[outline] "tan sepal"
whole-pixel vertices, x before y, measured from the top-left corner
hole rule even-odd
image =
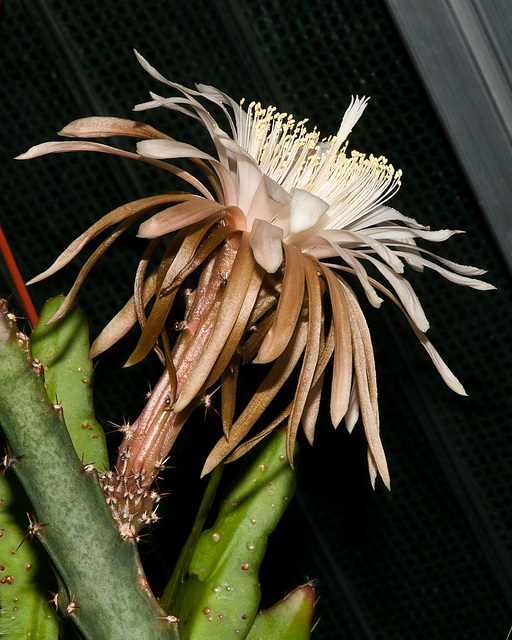
[[[333,320],[326,340],[324,337],[322,328],[321,339],[321,348],[316,369],[310,391],[306,400],[302,416],[302,424],[305,435],[309,443],[313,446],[317,418],[319,411],[324,379],[324,375],[325,369],[331,358],[334,351],[335,344]]]
[[[257,353],[268,331],[274,322],[275,316],[275,309],[257,323],[252,325],[249,323],[251,334],[244,343],[242,350],[243,360],[243,364],[245,364],[251,360]]]
[[[198,247],[208,230],[215,221],[210,219],[195,224],[188,229],[181,231],[178,238],[174,238],[172,244],[173,248],[180,242],[178,251],[163,275],[161,268],[158,279],[156,299],[138,342],[136,347],[126,362],[125,366],[131,366],[138,363],[150,352],[157,340],[164,326],[173,303],[178,289],[169,289],[178,275],[193,258]],[[170,290],[169,294],[164,296],[158,294],[163,290]],[[168,266],[162,260],[162,265]]]
[[[254,437],[239,445],[225,461],[227,463],[233,462],[243,456],[251,449],[268,435],[288,417],[291,411],[292,403],[290,403],[286,409],[282,411],[274,421]]]
[[[219,309],[217,319],[211,335],[202,355],[192,369],[178,397],[174,410],[176,412],[183,410],[197,395],[205,383],[216,361],[223,349],[237,320],[248,290],[256,264],[249,243],[249,236],[247,232],[242,232],[240,243]]]
[[[284,244],[285,252],[285,269],[283,283],[274,322],[264,339],[254,362],[262,364],[275,360],[283,352],[291,338],[302,306],[304,295],[304,258],[299,248],[289,244]]]
[[[303,259],[305,270],[308,298],[308,332],[306,346],[293,403],[293,407],[288,422],[286,445],[288,459],[292,462],[297,431],[311,387],[316,369],[320,352],[323,310],[322,305],[322,295],[319,277],[314,263],[307,257]]]
[[[78,119],[73,121],[64,127],[58,134],[62,136],[69,137],[95,138],[117,136],[126,136],[149,139],[169,139],[168,136],[148,125],[144,123],[115,117],[102,117],[95,116]]]
[[[259,292],[264,274],[264,270],[255,262],[254,268],[249,285],[238,316],[232,330],[223,347],[221,352],[210,373],[206,382],[207,387],[215,383],[222,373],[228,366],[233,356],[238,348],[243,335],[246,330],[248,320],[250,316]],[[234,269],[230,277],[236,277]]]
[[[331,389],[331,399],[330,403],[331,419],[335,429],[346,414],[349,402],[352,379],[352,343],[350,323],[345,295],[338,278],[329,268],[317,263],[322,267],[328,286],[331,303],[335,334],[335,348]]]
[[[307,326],[306,317],[296,324],[295,332],[282,355],[278,358],[265,378],[241,414],[231,428],[229,439],[222,437],[213,448],[206,461],[202,471],[203,476],[208,473],[234,449],[247,434],[277,394],[280,389],[293,371],[304,350],[307,339]]]
[[[225,437],[229,437],[229,433],[232,425],[236,406],[236,398],[238,377],[241,358],[241,354],[237,351],[228,366],[224,371],[222,375],[221,398],[221,413],[223,426],[223,430]]]
[[[370,335],[364,315],[355,296],[346,283],[342,282],[346,297],[352,330],[352,339],[354,359],[354,366],[358,392],[360,409],[366,436],[371,456],[368,460],[374,464],[386,487],[390,489],[390,479],[386,459],[379,432],[379,419],[377,395],[377,387],[374,354]],[[370,464],[370,476],[374,485],[375,475],[372,471],[372,464]]]
[[[193,197],[187,194],[164,194],[141,199],[128,203],[117,208],[105,215],[71,243],[49,268],[28,282],[28,284],[32,284],[52,275],[70,262],[84,247],[89,242],[99,234],[109,227],[135,215],[143,213],[152,207],[173,202],[181,202]]]
[[[138,213],[133,216],[122,221],[100,244],[87,260],[81,269],[71,288],[59,309],[46,324],[51,324],[65,315],[72,304],[82,285],[85,279],[95,264],[115,241],[142,213]]]
[[[186,201],[158,212],[140,225],[138,232],[138,237],[151,239],[158,237],[198,222],[216,213],[220,214],[225,206],[215,201],[195,196]]]
[[[168,295],[173,290],[179,288],[185,279],[206,260],[221,243],[224,240],[234,231],[232,227],[228,226],[222,226],[215,229],[201,244],[191,260],[185,266],[177,275],[171,284],[166,288],[161,288],[159,295],[162,296]]]
[[[91,348],[90,355],[94,358],[108,349],[129,331],[137,321],[137,316],[135,308],[134,296],[133,295],[124,306],[104,328],[93,343]],[[142,297],[143,305],[146,306],[155,293],[156,281],[157,274],[154,272],[145,280],[142,290]]]

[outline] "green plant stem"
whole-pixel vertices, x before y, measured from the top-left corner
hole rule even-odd
[[[30,499],[35,511],[32,521],[32,532],[45,546],[66,588],[59,593],[59,608],[74,621],[88,640],[168,640],[178,638],[176,626],[158,616],[165,616],[147,587],[134,542],[121,538],[103,496],[96,474],[84,472],[84,467],[75,452],[60,411],[55,409],[46,394],[40,369],[32,360],[28,339],[17,331],[4,303],[0,309],[0,421],[14,456],[18,457],[15,470]]]
[[[207,486],[200,504],[199,509],[190,533],[181,552],[171,578],[167,585],[159,602],[165,611],[169,611],[178,610],[181,603],[182,591],[182,586],[193,554],[200,536],[206,519],[209,513],[218,488],[219,483],[223,473],[224,465],[220,463],[212,472],[208,481]]]

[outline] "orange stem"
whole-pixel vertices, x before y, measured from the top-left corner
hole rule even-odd
[[[22,304],[27,318],[33,329],[37,323],[38,319],[38,315],[36,311],[23,279],[19,270],[15,259],[11,251],[0,224],[0,251],[3,257],[13,282]]]

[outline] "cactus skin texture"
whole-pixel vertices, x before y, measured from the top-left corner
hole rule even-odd
[[[239,475],[224,499],[214,526],[202,533],[190,562],[188,579],[184,584],[177,615],[180,619],[180,633],[182,640],[224,640],[230,637],[246,638],[257,614],[261,595],[258,571],[266,549],[268,536],[275,528],[295,490],[296,472],[290,467],[286,454],[286,431],[277,431],[262,444],[246,462]],[[276,635],[272,640],[278,640],[282,636]]]
[[[28,523],[27,514],[32,508],[12,471],[5,473],[0,478],[0,541],[0,602],[3,608],[3,615],[0,619],[0,632],[6,632],[12,640],[48,640],[57,639],[59,631],[59,621],[52,603],[48,601],[57,589],[46,554],[39,544],[23,540]],[[89,357],[89,344],[88,325],[84,314],[75,304],[61,321],[46,326],[47,322],[61,306],[64,298],[60,296],[48,301],[42,309],[38,323],[31,335],[32,355],[43,364],[46,390],[51,401],[62,405],[65,423],[76,451],[81,460],[93,463],[100,473],[107,467],[108,457],[103,429],[95,419],[92,398],[92,362]]]
[[[58,608],[75,622],[87,640],[175,640],[179,637],[174,623],[168,620],[148,590],[134,542],[121,539],[103,496],[96,475],[84,472],[84,466],[75,452],[60,410],[51,404],[44,387],[41,366],[32,361],[28,339],[17,331],[4,302],[0,307],[0,423],[14,455],[21,456],[14,469],[31,501],[34,513],[32,531],[47,550],[65,587],[59,594]]]
[[[63,318],[50,325],[46,324],[61,306],[65,297],[59,296],[47,301],[41,312],[38,323],[30,337],[33,358],[39,359],[44,368],[45,385],[51,401],[62,405],[65,423],[78,456],[85,463],[93,464],[100,475],[108,468],[108,459],[104,431],[95,418],[93,404],[93,371],[92,362],[89,356],[89,344],[88,325],[84,312],[74,305]]]
[[[314,588],[310,583],[297,588],[272,607],[258,614],[245,640],[310,640],[314,610],[315,598]]]
[[[0,636],[4,635],[10,640],[58,640],[59,622],[54,608],[46,602],[51,599],[50,589],[57,590],[46,555],[39,545],[31,544],[27,539],[19,546],[23,539],[28,522],[26,513],[31,507],[13,473],[0,476],[0,604],[1,608],[0,621]]]

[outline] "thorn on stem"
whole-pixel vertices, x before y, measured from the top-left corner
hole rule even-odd
[[[28,538],[31,540],[40,533],[43,528],[49,524],[47,523],[39,523],[36,518],[32,519],[29,513],[26,513],[27,517],[29,521],[29,525],[22,540],[14,552],[17,552],[22,545],[24,541]]]
[[[9,447],[5,449],[5,456],[1,459],[0,463],[3,467],[1,474],[3,477],[8,469],[12,469],[16,467],[20,461],[24,457],[23,455],[15,456]]]

